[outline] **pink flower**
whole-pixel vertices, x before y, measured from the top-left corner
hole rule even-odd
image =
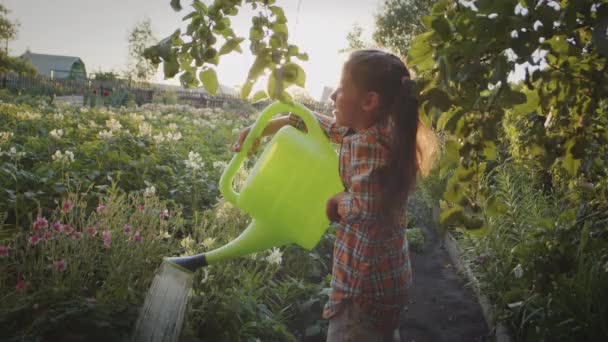
[[[103,204],[99,204],[97,208],[96,209],[97,213],[100,213],[105,210],[107,206]]]
[[[136,231],[133,236],[133,240],[136,242],[141,242],[143,241],[143,237],[141,235],[139,231]]]
[[[169,213],[168,209],[164,209],[160,214],[160,218],[163,219],[168,219],[169,217]]]
[[[38,216],[35,222],[34,223],[33,228],[35,231],[39,231],[41,229],[48,227],[48,221],[43,217]]]
[[[95,227],[88,227],[86,230],[89,235],[91,236],[95,236],[97,233],[97,231]]]
[[[81,232],[77,232],[79,231],[75,232],[72,236],[73,241],[74,240],[78,240],[81,239],[82,235]]]
[[[29,238],[29,244],[34,246],[38,244],[40,242],[40,238],[36,233]]]
[[[104,230],[102,234],[102,238],[104,246],[104,247],[108,248],[110,247],[111,239],[111,232],[107,230]]]
[[[64,272],[66,270],[67,266],[67,262],[63,259],[61,260],[56,261],[54,265],[56,270],[60,272]]]
[[[123,231],[126,233],[130,233],[132,229],[132,228],[129,224],[125,224],[123,228]]]
[[[70,225],[69,224],[65,224],[63,227],[63,231],[66,235],[70,235],[73,231],[74,233],[74,228]]]
[[[144,212],[145,210],[145,205],[139,205],[138,204],[137,209],[139,212]]]
[[[2,245],[0,245],[0,257],[7,257],[9,253],[9,247]]]
[[[72,211],[74,207],[73,203],[70,203],[72,202],[65,200],[67,201],[64,201],[62,210],[64,213],[68,213]]]
[[[63,231],[63,226],[60,222],[56,221],[58,222],[53,223],[52,228],[55,232],[60,233]]]
[[[23,293],[29,288],[31,284],[28,282],[26,282],[22,279],[18,281],[15,288],[18,293]]]
[[[44,242],[48,241],[51,236],[51,232],[49,231],[45,231],[44,236],[43,234],[42,240],[46,241]]]

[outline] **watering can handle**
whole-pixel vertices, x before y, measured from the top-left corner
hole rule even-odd
[[[244,161],[248,152],[251,148],[254,138],[261,136],[263,130],[269,121],[276,115],[280,113],[292,113],[302,118],[308,130],[308,134],[310,134],[316,139],[328,139],[325,135],[313,114],[304,106],[296,103],[290,104],[279,102],[275,102],[265,108],[257,119],[242,145],[241,150],[235,154],[223,173],[220,180],[220,190],[225,199],[232,204],[237,205],[239,194],[235,192],[232,185],[234,177]]]

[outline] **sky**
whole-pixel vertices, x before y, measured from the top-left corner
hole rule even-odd
[[[88,73],[99,71],[120,71],[125,69],[128,63],[128,33],[137,23],[149,18],[152,23],[153,34],[160,40],[180,28],[186,27],[180,19],[189,12],[191,0],[182,0],[183,11],[174,13],[169,4],[169,0],[109,0],[102,1],[84,0],[0,0],[10,11],[9,18],[20,23],[17,39],[9,43],[9,52],[13,55],[20,55],[27,49],[34,53],[65,55],[79,57],[84,61]],[[337,51],[347,46],[346,36],[356,22],[364,28],[363,38],[369,40],[373,31],[374,15],[378,10],[382,0],[277,0],[277,4],[283,8],[287,18],[291,44],[299,45],[300,51],[308,52],[310,60],[302,64],[307,74],[306,89],[312,97],[319,99],[325,86],[333,87],[337,84],[342,64],[347,56]],[[223,56],[217,69],[220,83],[232,87],[243,84],[253,59],[249,51],[249,41],[242,42],[243,53]],[[232,21],[236,35],[248,38],[252,12],[247,4]],[[160,72],[155,82],[178,84],[177,76],[174,80],[164,80]],[[209,5],[211,0],[202,0]]]

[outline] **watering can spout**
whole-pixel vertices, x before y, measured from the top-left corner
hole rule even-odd
[[[261,224],[257,220],[253,220],[249,226],[235,239],[223,246],[208,252],[190,256],[165,258],[164,260],[173,266],[193,272],[200,268],[225,260],[250,254],[256,252],[260,252],[269,249],[273,247],[287,244],[291,242],[288,237],[284,236],[280,231],[274,230],[268,226]]]
[[[204,267],[208,265],[205,253],[202,253],[197,255],[191,256],[175,257],[165,258],[164,261],[171,265],[176,267],[182,270],[185,270],[190,272],[194,272],[198,269]]]

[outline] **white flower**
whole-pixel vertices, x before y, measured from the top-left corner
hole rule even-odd
[[[204,164],[202,158],[199,153],[191,151],[190,151],[188,155],[188,160],[185,161],[186,167],[194,171],[197,171],[203,168]]]
[[[551,0],[553,1],[548,1],[546,5],[549,7],[553,8],[555,11],[559,11],[561,9],[560,4],[556,1]]]
[[[144,191],[144,195],[145,197],[149,197],[155,195],[156,191],[156,190],[155,186],[148,186]]]
[[[213,167],[218,169],[223,170],[227,167],[228,164],[226,162],[222,161],[216,161],[213,163]]]
[[[514,38],[518,38],[518,32],[517,30],[513,30],[511,33],[511,37]]]
[[[128,115],[132,120],[136,122],[140,122],[144,120],[144,116],[136,113],[132,113]]]
[[[543,25],[541,21],[537,20],[533,25],[534,30],[537,31],[538,31],[539,28],[543,27]]]
[[[149,123],[145,122],[141,123],[138,127],[139,129],[139,136],[150,136],[152,133],[152,127]]]
[[[8,132],[8,131],[6,132],[0,132],[0,144],[3,144],[9,141],[14,135],[14,133],[12,132]]]
[[[66,151],[63,153],[59,150],[57,150],[52,157],[52,160],[57,162],[64,163],[69,163],[74,162],[74,155],[72,151]]]
[[[209,275],[209,266],[205,268],[204,267],[203,273],[204,271],[203,279],[202,277],[201,284],[202,284],[207,282]]]
[[[49,134],[50,136],[56,139],[61,139],[61,138],[64,134],[64,133],[63,129],[53,129]]]
[[[210,248],[215,244],[216,238],[215,238],[207,237],[209,238],[205,238],[201,244],[206,248]]]
[[[194,245],[195,241],[188,235],[187,237],[182,239],[180,243],[181,246],[188,250],[189,249]]]
[[[95,129],[99,127],[99,125],[95,122],[93,120],[89,120],[89,127],[93,129]]]
[[[221,201],[221,202],[216,208],[216,218],[219,219],[223,219],[229,217],[229,214],[233,207],[229,202],[225,201]]]
[[[53,119],[57,121],[63,121],[64,119],[64,115],[60,113],[57,113],[53,115]]]
[[[182,138],[182,134],[179,132],[172,133],[170,132],[166,134],[166,140],[169,141],[177,141],[181,139]]]
[[[524,272],[524,270],[520,263],[513,269],[513,272],[516,278],[521,278],[523,276]]]
[[[258,253],[254,253],[256,252],[252,253],[248,256],[253,260],[257,260]]]
[[[275,247],[271,250],[270,254],[266,257],[266,261],[271,264],[275,264],[280,265],[282,262],[282,257],[283,253],[279,250],[281,249]]]
[[[111,131],[103,130],[98,133],[98,137],[105,140],[109,139],[113,137],[113,132]]]
[[[120,122],[113,118],[108,119],[110,120],[106,120],[106,127],[111,130],[109,131],[115,132],[120,131],[122,127],[122,126],[120,123]]]
[[[171,123],[172,124],[169,124],[168,128],[170,129],[168,130],[175,131],[177,129],[177,125],[175,123]]]
[[[489,14],[488,17],[490,19],[494,19],[498,17],[498,14],[496,13],[491,13],[493,14]]]
[[[514,14],[518,15],[525,16],[528,14],[528,9],[524,7],[524,6],[520,4],[522,3],[518,3],[515,8],[514,10]]]
[[[24,152],[17,152],[17,151],[15,147],[11,147],[9,151],[7,152],[1,152],[1,154],[6,155],[15,160],[18,160],[24,157],[27,154]]]
[[[523,305],[523,301],[517,301],[519,302],[510,303],[506,305],[511,309],[514,309],[522,306]]]
[[[160,133],[158,134],[153,136],[154,141],[158,144],[163,143],[161,142],[165,141],[165,138],[162,133]]]

